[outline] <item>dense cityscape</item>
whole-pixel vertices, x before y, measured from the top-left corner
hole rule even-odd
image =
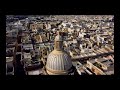
[[[6,18],[6,75],[114,75],[114,16],[112,15],[7,15]]]

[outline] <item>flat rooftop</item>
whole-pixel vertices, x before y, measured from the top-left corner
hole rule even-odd
[[[13,61],[13,57],[6,57],[6,62],[12,62]]]

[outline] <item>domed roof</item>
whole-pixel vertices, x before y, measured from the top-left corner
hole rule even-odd
[[[57,75],[64,74],[69,74],[67,73],[71,70],[72,64],[70,56],[65,52],[61,51],[53,50],[48,56],[46,65],[47,73],[52,74],[59,74]]]
[[[70,74],[68,73],[72,71],[72,62],[70,56],[71,55],[68,55],[64,50],[63,52],[62,46],[62,42],[60,41],[64,41],[62,39],[62,35],[61,37],[60,32],[58,32],[58,34],[55,38],[55,48],[54,49],[48,56],[46,64],[46,70],[49,75],[65,75]]]

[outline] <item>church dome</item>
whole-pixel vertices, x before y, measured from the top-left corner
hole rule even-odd
[[[48,56],[46,66],[47,72],[50,74],[60,74],[58,75],[63,74],[68,74],[72,67],[72,64],[70,56],[65,52],[61,51],[53,50]]]
[[[65,75],[69,74],[72,70],[72,63],[70,55],[65,52],[62,48],[62,38],[59,33],[58,34],[55,38],[55,48],[54,49],[48,56],[46,64],[46,70],[49,75]]]

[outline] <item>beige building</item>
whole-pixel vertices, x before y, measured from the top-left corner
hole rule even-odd
[[[105,75],[105,73],[100,69],[96,66],[94,65],[95,61],[93,60],[89,61],[87,61],[87,65],[86,65],[91,71],[97,75]]]
[[[35,35],[35,38],[38,43],[43,42],[43,39],[41,35]]]

